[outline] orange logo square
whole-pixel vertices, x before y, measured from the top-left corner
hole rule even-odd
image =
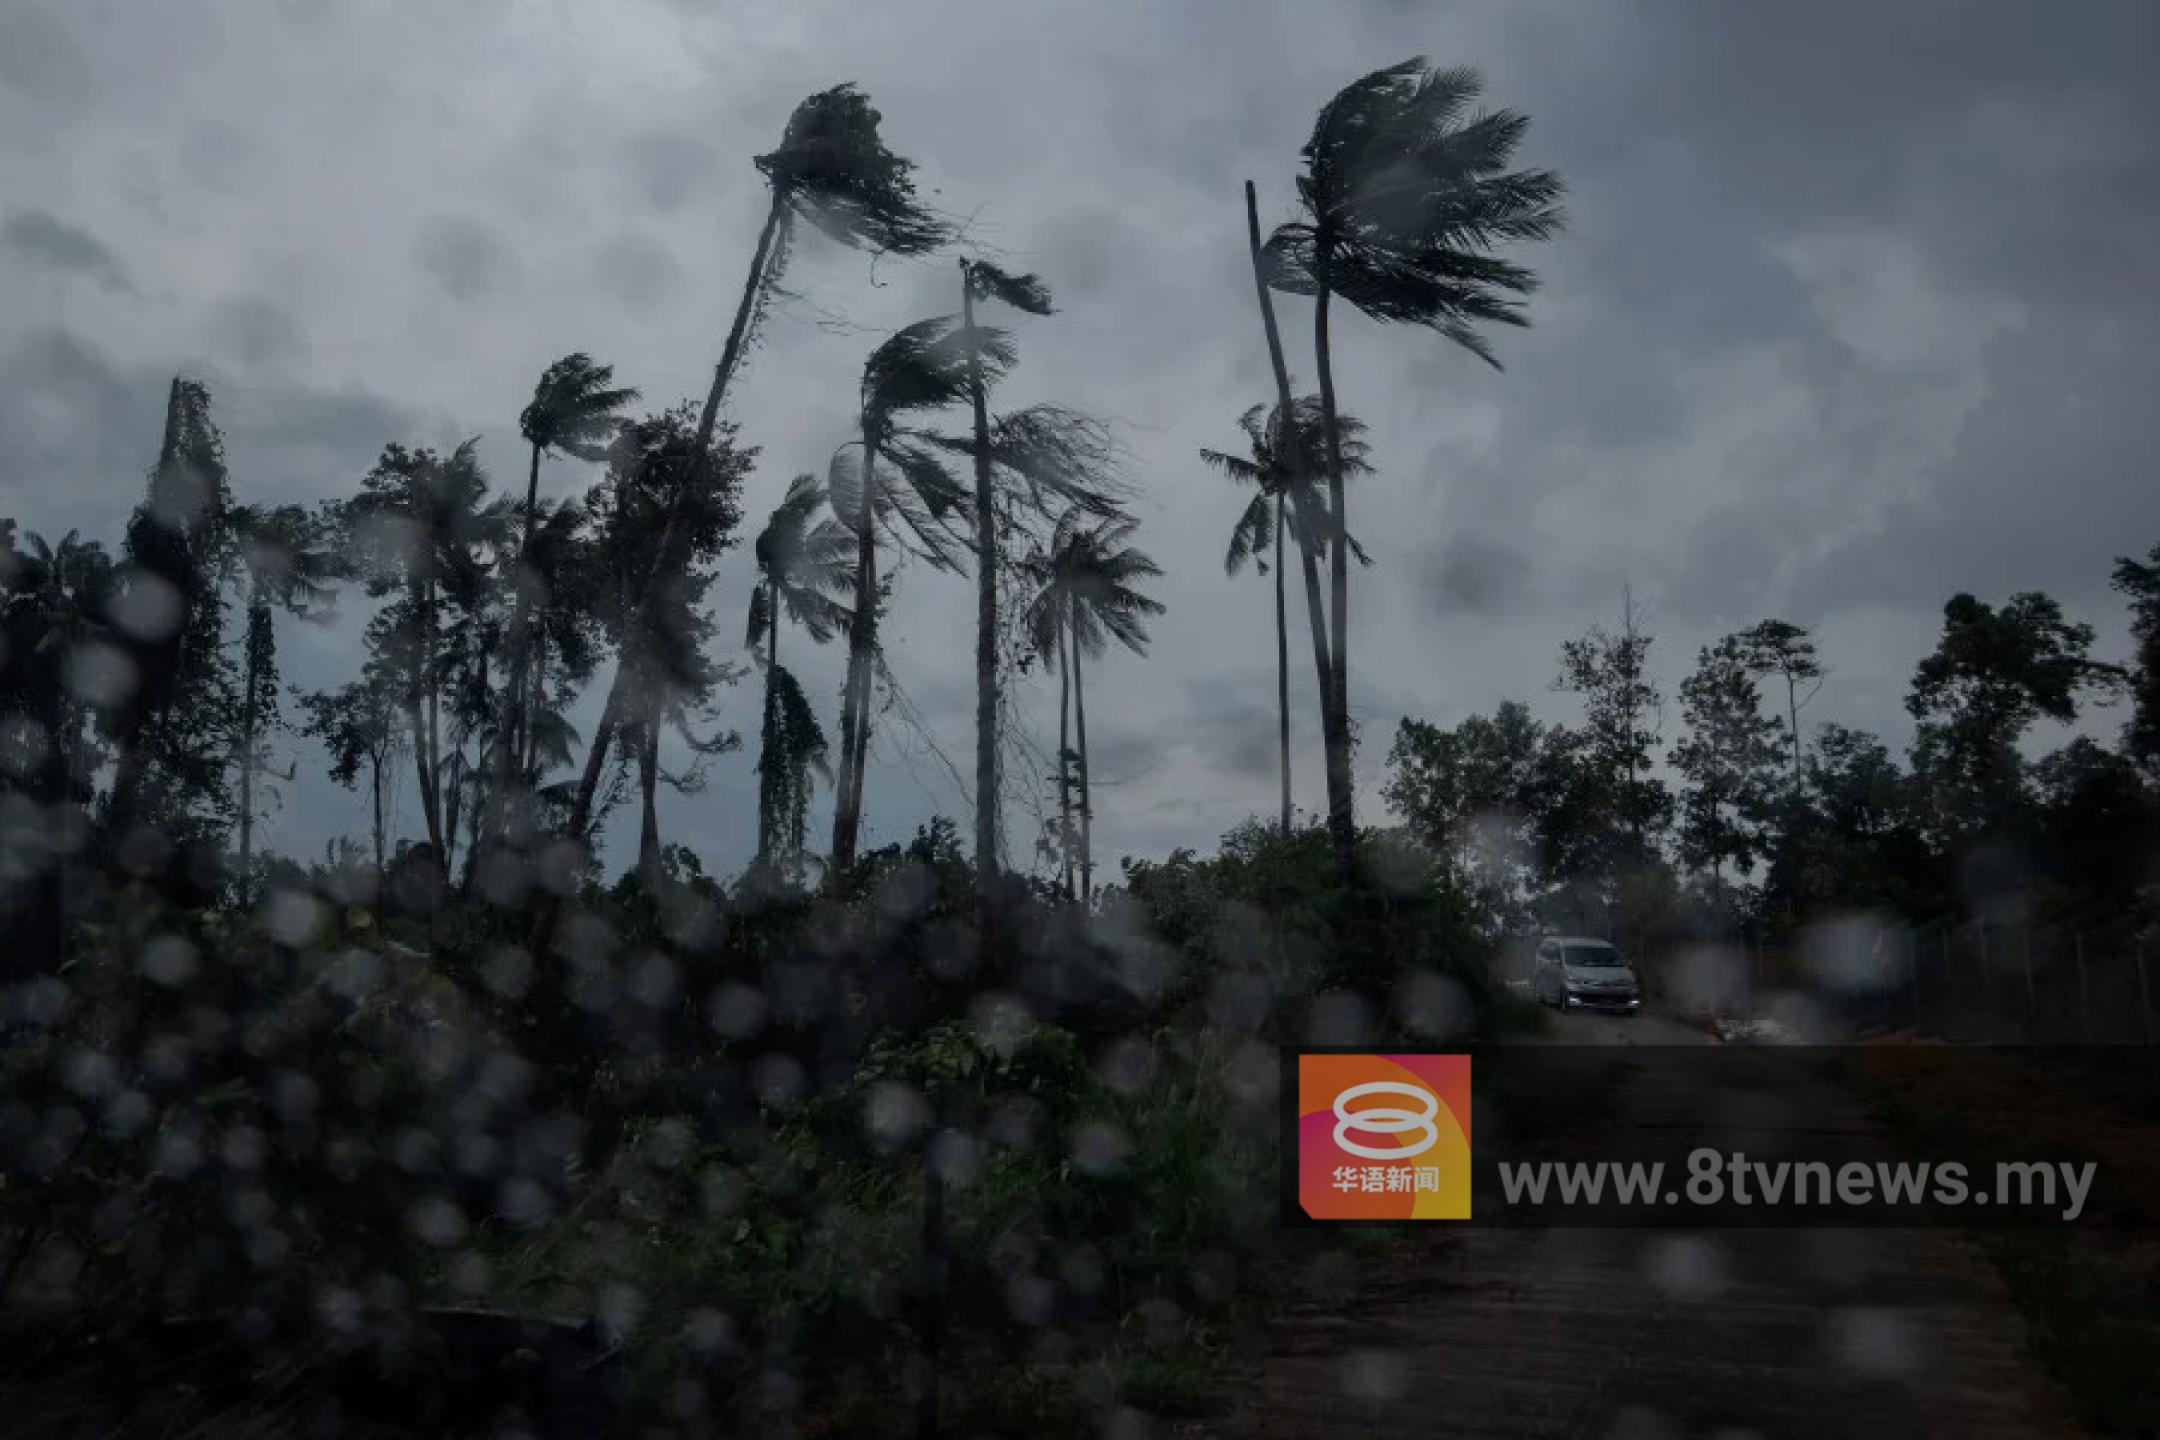
[[[1296,1198],[1305,1215],[1316,1221],[1462,1220],[1470,1218],[1471,1174],[1470,1056],[1459,1054],[1355,1054],[1301,1053],[1296,1056],[1294,1136]]]

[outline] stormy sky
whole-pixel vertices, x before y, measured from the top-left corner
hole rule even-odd
[[[1195,460],[1271,389],[1244,253],[1240,183],[1259,183],[1265,222],[1288,217],[1298,150],[1319,104],[1356,74],[1417,54],[1483,69],[1492,99],[1534,117],[1522,159],[1566,175],[1570,230],[1524,257],[1544,275],[1530,330],[1500,334],[1501,374],[1424,332],[1341,319],[1335,361],[1343,406],[1369,423],[1377,474],[1356,485],[1351,521],[1378,561],[1353,590],[1353,683],[1368,811],[1403,714],[1450,722],[1514,696],[1557,719],[1571,710],[1549,687],[1561,639],[1617,617],[1623,584],[1646,603],[1668,694],[1701,643],[1771,613],[1817,626],[1832,677],[1803,720],[1862,724],[1904,744],[1903,689],[1951,591],[2050,590],[2120,653],[2124,624],[2105,580],[2113,558],[2160,542],[2160,365],[2160,9],[2141,0],[2055,4],[1521,0],[1507,5],[1229,0],[847,4],[818,0],[461,0],[452,6],[373,0],[0,0],[0,513],[54,537],[72,527],[114,543],[155,451],[166,383],[177,369],[210,381],[240,497],[313,500],[348,493],[386,441],[444,444],[478,433],[498,484],[522,477],[516,415],[547,362],[586,349],[660,404],[703,392],[764,210],[753,166],[803,94],[848,79],[868,90],[931,197],[1009,265],[1042,273],[1063,313],[1016,324],[1022,362],[999,402],[1064,401],[1114,420],[1133,458],[1143,543],[1167,568],[1151,657],[1111,656],[1088,675],[1101,860],[1198,845],[1273,803],[1273,644],[1267,583],[1220,570],[1239,496]],[[878,263],[806,238],[730,409],[762,456],[745,504],[752,520],[847,437],[858,364],[882,332],[957,307],[953,262]],[[868,785],[868,844],[905,837],[933,811],[963,817],[972,743],[971,586],[916,566],[902,572],[888,650],[922,727],[887,718]],[[753,848],[755,780],[747,753],[717,761],[702,794],[662,797],[664,832],[730,872]],[[301,773],[266,826],[272,845],[307,857],[366,818],[299,741]],[[353,666],[359,605],[340,626],[284,629],[287,678],[322,685]],[[1296,671],[1300,804],[1322,798],[1310,674]],[[799,671],[832,720],[843,657],[793,641]],[[734,552],[716,592],[723,636],[739,635],[750,563]],[[1311,382],[1309,308],[1284,300],[1294,370]],[[545,493],[582,491],[594,473],[560,460],[543,471]],[[724,713],[755,744],[756,689],[730,692]],[[1033,731],[1049,754],[1056,695],[1038,684]],[[1009,818],[1023,857],[1035,822],[1017,801]]]

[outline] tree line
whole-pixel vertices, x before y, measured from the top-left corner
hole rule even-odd
[[[1615,629],[1598,626],[1562,645],[1556,687],[1581,699],[1581,723],[1542,722],[1515,699],[1449,727],[1406,718],[1392,742],[1386,796],[1415,837],[1451,859],[1490,917],[1506,928],[1558,927],[1634,937],[1682,929],[1775,934],[1826,912],[1872,909],[1916,920],[1963,914],[2091,921],[2150,920],[2160,848],[2160,546],[2143,559],[2119,558],[2111,579],[2128,603],[2135,651],[2126,664],[2095,657],[2096,632],[2043,592],[2020,592],[1996,605],[1962,592],[1946,602],[1934,648],[1917,663],[1905,700],[1914,734],[1902,759],[1877,735],[1829,720],[1805,724],[1806,706],[1833,677],[1807,627],[1769,618],[1702,646],[1677,687],[1679,725],[1664,732],[1664,687],[1649,662],[1653,641],[1631,596]],[[2030,739],[2042,721],[2065,725],[2127,700],[2129,714],[2113,744],[2083,733],[2038,756]]]
[[[754,878],[786,885],[844,876],[859,859],[871,734],[903,699],[880,637],[898,578],[910,562],[977,578],[974,867],[985,892],[999,880],[1009,840],[1000,831],[1014,761],[1008,695],[1037,664],[1059,676],[1060,729],[1045,837],[1057,893],[1085,902],[1095,893],[1086,664],[1114,645],[1144,653],[1159,567],[1136,545],[1129,460],[1104,421],[1062,404],[994,407],[1019,345],[978,311],[1053,316],[1049,284],[966,252],[964,229],[917,196],[913,163],[888,147],[868,97],[843,84],[802,101],[773,150],[755,157],[768,199],[729,328],[702,401],[654,409],[606,363],[576,352],[545,368],[518,423],[528,460],[522,495],[496,485],[473,438],[444,451],[392,441],[349,494],[314,506],[244,500],[235,489],[205,383],[174,380],[158,457],[116,552],[72,533],[55,544],[6,520],[0,570],[9,659],[0,676],[9,793],[72,819],[13,831],[19,900],[57,945],[69,867],[85,856],[198,896],[247,903],[262,887],[258,824],[284,781],[278,738],[292,729],[322,742],[335,780],[365,795],[372,871],[427,894],[537,904],[536,938],[591,867],[599,823],[624,803],[639,812],[636,875],[652,889],[670,865],[656,807],[659,790],[695,791],[707,758],[739,746],[718,697],[753,668],[763,675]],[[1349,565],[1369,560],[1346,526],[1348,479],[1371,471],[1363,426],[1337,402],[1330,326],[1337,299],[1381,323],[1418,323],[1495,364],[1484,326],[1521,323],[1534,276],[1498,251],[1558,230],[1558,177],[1510,165],[1528,122],[1515,112],[1477,110],[1479,77],[1417,59],[1362,77],[1324,106],[1302,153],[1294,217],[1262,237],[1256,187],[1245,184],[1247,250],[1277,397],[1241,418],[1251,453],[1203,459],[1256,491],[1231,552],[1275,571],[1287,795],[1288,622],[1281,581],[1295,551],[1319,685],[1330,833],[1342,873],[1354,867],[1349,680]],[[805,233],[880,257],[957,252],[956,311],[907,324],[873,348],[861,367],[853,430],[821,466],[796,478],[753,542],[757,579],[744,629],[749,665],[724,653],[709,591],[742,532],[742,488],[759,459],[727,402]],[[291,691],[278,676],[281,627],[327,620],[345,593],[368,602],[358,673],[325,691]],[[783,659],[783,630],[848,646],[834,735]],[[1316,392],[1295,397],[1276,296],[1310,297]],[[543,501],[541,469],[565,459],[598,471],[580,495]],[[408,779],[417,797],[417,837],[393,837],[385,803]],[[808,811],[819,782],[833,794],[830,840],[813,854]],[[673,774],[660,761],[670,731],[691,763]],[[588,694],[601,697],[590,735],[571,719]]]

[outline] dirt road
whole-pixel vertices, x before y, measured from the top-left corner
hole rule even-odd
[[[1988,1263],[1966,1235],[1946,1230],[1648,1230],[1551,1228],[1450,1230],[1369,1268],[1356,1301],[1308,1300],[1277,1316],[1267,1354],[1244,1377],[1233,1409],[1198,1433],[1226,1436],[1577,1437],[1616,1440],[1692,1437],[1941,1437],[1946,1440],[2074,1435],[2064,1407],[2028,1355],[2024,1327]],[[1718,1097],[1694,1093],[1653,1067],[1621,1087],[1600,1130],[1624,1151],[1627,1130],[1698,1130],[1716,1145]],[[1649,1014],[1631,1019],[1573,1015],[1558,1017],[1550,1039],[1565,1044],[1662,1045],[1701,1042],[1700,1034]],[[1825,1097],[1786,1122],[1819,1134],[1868,1128],[1864,1115]]]

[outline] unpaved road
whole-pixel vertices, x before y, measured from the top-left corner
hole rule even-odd
[[[2027,1353],[2025,1329],[1990,1265],[1966,1235],[1947,1230],[1546,1230],[1453,1229],[1367,1266],[1356,1300],[1306,1300],[1276,1316],[1266,1353],[1242,1376],[1231,1411],[1193,1433],[1227,1436],[1572,1437],[1618,1440],[1690,1437],[1941,1437],[1946,1440],[2074,1435],[2065,1407]],[[1600,1154],[1625,1153],[1628,1131],[1700,1130],[1703,1144],[1720,1144],[1718,1102],[1650,1069],[1622,1087],[1599,1131]],[[1558,1016],[1551,1039],[1570,1044],[1664,1045],[1702,1042],[1702,1035],[1659,1017]],[[1865,1117],[1828,1095],[1785,1122],[1812,1132],[1866,1130]]]

